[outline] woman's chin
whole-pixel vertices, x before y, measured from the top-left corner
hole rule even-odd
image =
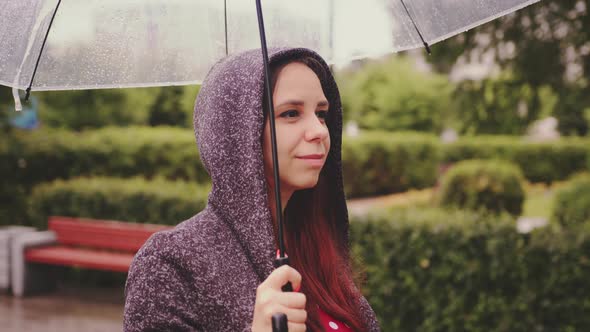
[[[319,176],[317,176],[312,178],[306,179],[298,179],[300,180],[296,182],[298,183],[293,183],[292,186],[297,189],[295,190],[302,190],[314,188],[317,184],[318,182]]]

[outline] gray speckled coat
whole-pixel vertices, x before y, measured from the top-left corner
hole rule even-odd
[[[170,230],[154,234],[135,256],[130,268],[125,293],[124,331],[250,331],[257,287],[272,272],[274,256],[276,252],[268,201],[262,154],[263,112],[263,76],[261,50],[253,50],[226,58],[213,67],[202,86],[195,107],[194,125],[201,158],[211,177],[213,185],[206,209]],[[325,93],[330,102],[332,112],[338,112],[330,124],[331,148],[325,167],[331,167],[330,173],[337,177],[341,235],[348,240],[348,220],[342,181],[340,149],[342,127],[340,97],[334,80],[330,77]],[[276,49],[269,52],[270,62],[289,57],[308,55],[315,57],[324,65],[324,61],[314,52],[304,49]],[[378,331],[379,327],[374,312],[363,297],[363,321],[370,331]]]

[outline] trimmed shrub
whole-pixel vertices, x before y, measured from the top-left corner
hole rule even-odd
[[[24,219],[23,214],[26,209],[26,196],[27,188],[19,180],[18,171],[22,163],[19,163],[19,160],[14,160],[9,157],[14,154],[15,146],[12,144],[11,135],[5,132],[0,139],[0,225],[20,225],[24,223]]]
[[[23,205],[27,196],[35,185],[57,179],[67,179],[79,177],[102,176],[125,178],[140,176],[146,178],[162,177],[172,180],[180,179],[198,183],[209,183],[210,179],[200,160],[192,130],[166,127],[131,127],[123,128],[111,127],[78,133],[62,130],[40,130],[33,132],[19,132],[5,133],[0,141],[0,176],[3,180],[0,190],[0,217],[16,224],[22,223],[25,218]],[[515,137],[485,137],[463,138],[454,143],[446,145],[440,144],[436,136],[422,133],[363,132],[359,137],[343,137],[343,165],[345,190],[348,197],[360,197],[391,193],[433,186],[436,182],[437,169],[440,162],[449,163],[467,159],[501,159],[513,162],[520,166],[528,180],[549,182],[564,179],[574,173],[590,168],[590,139],[565,139],[549,143],[530,143]]]
[[[351,221],[351,235],[353,255],[359,257],[365,267],[367,282],[362,290],[376,312],[383,331],[421,331],[425,332],[446,331],[585,331],[590,329],[590,288],[587,281],[590,275],[590,227],[576,231],[549,227],[526,234],[517,233],[513,219],[507,215],[495,216],[465,211],[449,211],[422,208],[395,211]]]
[[[561,188],[556,192],[554,200],[553,220],[563,226],[570,226],[588,221],[590,221],[590,175],[586,174],[573,177],[565,187]]]
[[[110,127],[102,129],[78,133],[62,130],[43,130],[30,133],[16,133],[4,149],[0,149],[0,161],[6,165],[2,170],[20,183],[29,187],[39,183],[58,179],[66,179],[83,176],[96,176],[129,177],[140,175],[147,178],[159,176],[174,180],[181,179],[205,183],[209,181],[209,177],[201,163],[193,134],[189,130],[167,127],[152,128],[146,127],[136,127],[120,128]]]
[[[512,162],[519,166],[527,180],[534,182],[541,182],[550,183],[554,181],[563,180],[575,173],[586,169],[586,159],[590,157],[590,152],[588,148],[590,140],[581,138],[563,138],[558,141],[550,142],[533,142],[524,140],[520,137],[500,136],[479,136],[475,137],[464,137],[453,143],[443,146],[442,162],[449,163],[470,159],[500,159]]]
[[[440,203],[445,206],[451,206],[475,210],[481,209],[496,213],[504,211],[514,215],[519,215],[522,211],[522,207],[524,199],[524,191],[522,187],[523,177],[519,167],[504,161],[482,160],[469,160],[459,162],[446,173],[442,180],[439,196]]]
[[[46,229],[47,217],[53,215],[102,219],[108,219],[133,222],[174,225],[194,215],[205,207],[209,190],[208,186],[200,186],[178,181],[168,181],[161,179],[150,181],[139,178],[130,179],[98,178],[79,178],[65,181],[58,180],[35,187],[29,199],[29,219],[34,226]]]
[[[26,210],[26,194],[24,188],[15,183],[2,182],[0,189],[0,225],[21,225],[25,223],[25,219],[23,215]]]
[[[433,186],[436,181],[439,153],[438,145],[435,136],[413,133],[404,133],[394,134],[382,132],[369,132],[356,137],[344,137],[342,149],[344,188],[348,197],[354,197],[374,195],[404,191],[411,188],[423,188]]]

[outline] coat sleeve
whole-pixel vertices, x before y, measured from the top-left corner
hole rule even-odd
[[[380,332],[380,326],[376,316],[372,308],[364,296],[361,296],[361,311],[364,317],[364,319],[367,325],[367,331],[374,332]]]
[[[197,293],[195,288],[173,253],[173,248],[164,241],[161,236],[157,234],[151,237],[134,258],[130,267],[125,289],[124,332],[155,331],[202,331],[199,322],[198,312],[189,305],[196,302]]]

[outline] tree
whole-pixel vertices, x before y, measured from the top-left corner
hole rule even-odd
[[[585,134],[588,130],[588,123],[569,120],[583,118],[584,110],[590,108],[590,100],[586,98],[578,99],[572,96],[580,96],[589,87],[590,65],[590,0],[545,0],[473,30],[469,31],[433,47],[433,55],[428,59],[440,71],[448,71],[459,57],[489,52],[504,70],[512,72],[514,82],[530,87],[532,95],[528,102],[527,108],[533,111],[541,107],[540,90],[547,85],[558,97],[555,115],[560,122],[560,130],[565,134]]]
[[[408,57],[394,56],[380,63],[369,63],[357,72],[340,74],[338,80],[341,87],[345,119],[357,122],[361,128],[375,130],[398,130],[439,131],[449,107],[451,94],[453,87],[443,75],[424,73],[415,69],[413,64]]]
[[[186,122],[186,112],[183,111],[182,106],[183,87],[175,86],[162,88],[161,89],[150,109],[149,114],[149,125],[154,126],[162,125],[183,126]]]
[[[0,132],[5,133],[10,130],[9,122],[10,102],[12,99],[12,94],[10,88],[4,86],[0,86]]]
[[[146,123],[148,103],[154,98],[150,94],[153,89],[107,89],[64,91],[33,92],[39,99],[39,115],[43,126],[66,128],[76,130],[80,130],[110,126],[123,126]]]
[[[463,134],[498,134],[519,135],[524,134],[528,125],[538,118],[539,108],[529,110],[528,106],[533,95],[530,85],[515,81],[509,77],[503,76],[496,78],[489,78],[479,81],[467,80],[459,83],[454,93],[455,109],[454,116],[457,129]]]

